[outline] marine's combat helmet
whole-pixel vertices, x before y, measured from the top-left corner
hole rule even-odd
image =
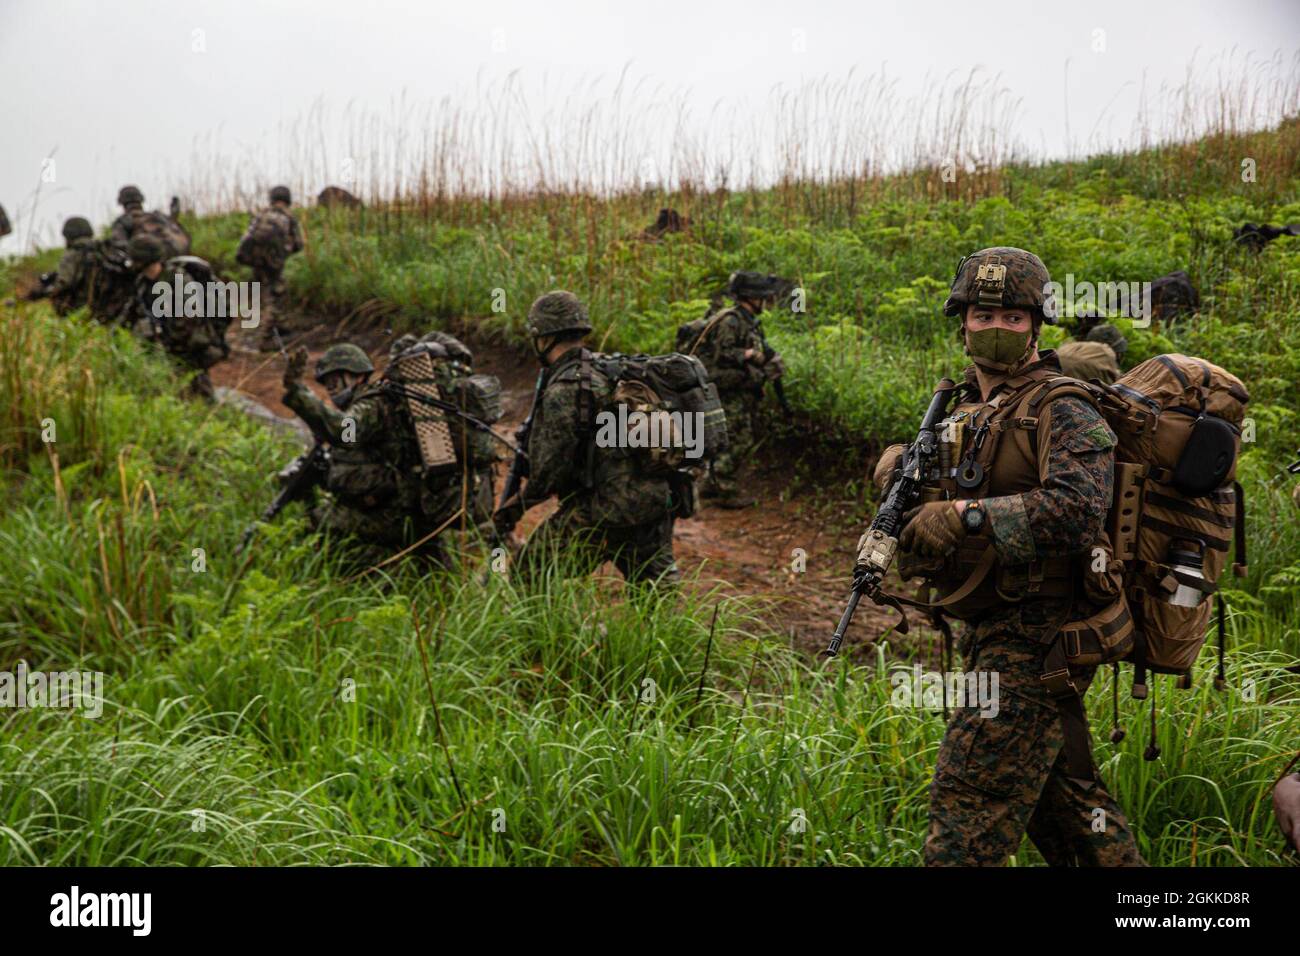
[[[94,233],[91,225],[88,220],[82,217],[70,217],[63,223],[62,234],[65,241],[70,242],[78,238],[93,238]]]
[[[374,366],[367,353],[358,346],[351,343],[341,343],[329,347],[317,362],[315,370],[315,378],[319,382],[332,372],[345,371],[360,374],[374,372]]]
[[[528,314],[528,335],[534,339],[570,331],[591,332],[593,328],[589,320],[586,308],[578,298],[570,292],[557,290],[542,295],[533,302]]]
[[[790,281],[775,275],[751,271],[738,271],[731,274],[726,290],[729,296],[760,300],[775,296],[779,297],[793,285]]]
[[[143,205],[144,197],[139,188],[133,185],[128,185],[121,188],[118,195],[118,203],[124,207],[133,204]]]
[[[1096,326],[1090,330],[1086,337],[1087,341],[1099,342],[1110,346],[1117,358],[1122,359],[1128,347],[1127,339],[1117,327],[1109,323]]]
[[[1057,309],[1055,299],[1049,293],[1050,274],[1039,257],[1025,250],[1013,247],[989,247],[967,256],[959,262],[948,297],[943,306],[944,315],[951,317],[962,316],[969,304],[1006,308],[1016,307],[1036,310],[1047,324],[1057,324]]]
[[[133,267],[140,269],[154,262],[161,262],[165,258],[166,250],[161,240],[154,236],[145,234],[138,234],[131,237],[127,249],[128,256]]]
[[[272,203],[277,202],[283,202],[286,204],[291,204],[291,193],[287,186],[277,186],[270,189],[269,198]]]

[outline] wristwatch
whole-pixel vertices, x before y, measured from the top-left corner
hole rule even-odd
[[[968,533],[978,533],[984,526],[986,518],[986,513],[980,501],[971,499],[962,512],[962,522]]]

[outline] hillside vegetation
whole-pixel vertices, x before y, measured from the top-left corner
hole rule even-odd
[[[122,333],[23,304],[4,310],[0,359],[0,456],[8,504],[0,518],[0,661],[105,671],[107,706],[98,721],[53,710],[0,712],[0,864],[334,863],[733,864],[920,863],[927,787],[944,721],[937,708],[891,707],[891,649],[829,666],[802,658],[724,583],[697,582],[680,599],[631,601],[605,580],[556,580],[531,597],[472,564],[444,577],[421,577],[406,567],[347,580],[294,509],[237,557],[238,538],[293,447],[233,410],[179,402],[168,364]],[[1100,674],[1090,698],[1098,763],[1153,865],[1264,865],[1282,862],[1267,789],[1300,739],[1300,687],[1284,669],[1300,654],[1300,518],[1284,468],[1300,444],[1300,239],[1281,239],[1256,255],[1229,242],[1241,221],[1300,222],[1300,135],[1294,122],[1246,141],[1197,144],[1078,163],[1003,168],[972,192],[921,172],[865,185],[788,183],[766,191],[594,197],[556,193],[508,201],[395,201],[355,213],[302,210],[310,247],[287,270],[291,295],[309,315],[383,317],[400,329],[445,325],[518,344],[527,307],[537,293],[563,286],[586,298],[606,349],[666,351],[678,323],[697,317],[734,268],[756,268],[796,277],[807,291],[807,311],[765,320],[786,361],[800,427],[862,468],[873,447],[908,436],[936,379],[963,365],[953,325],[938,311],[958,258],[984,245],[1009,244],[1037,250],[1059,280],[1140,281],[1185,268],[1202,294],[1200,315],[1159,331],[1130,330],[1129,364],[1165,350],[1202,354],[1242,376],[1251,391],[1255,438],[1241,461],[1249,508],[1251,577],[1228,583],[1228,691],[1213,691],[1210,647],[1188,692],[1158,680],[1160,761],[1143,761],[1148,712],[1120,693],[1127,740],[1108,742],[1112,672]],[[194,221],[194,248],[230,276],[244,213]],[[635,236],[667,204],[692,217],[690,231],[649,243]],[[5,266],[4,285],[57,259],[52,251]],[[1242,183],[1235,155],[1265,156],[1256,183]],[[57,424],[57,441],[42,441],[45,420]],[[1041,862],[1028,843],[1016,863]]]

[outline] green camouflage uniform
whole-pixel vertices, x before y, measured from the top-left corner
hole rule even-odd
[[[643,475],[634,449],[594,448],[590,488],[584,481],[588,450],[595,442],[583,433],[595,425],[582,421],[579,409],[580,375],[583,357],[594,354],[577,347],[563,354],[550,369],[528,442],[529,475],[523,498],[528,508],[554,495],[560,499],[559,509],[532,532],[515,565],[516,574],[526,583],[539,579],[558,551],[577,562],[579,573],[593,571],[606,560],[612,561],[629,582],[679,581],[672,548],[673,517],[670,484],[666,478]],[[593,367],[591,378],[592,409],[605,408],[613,391],[610,382]]]
[[[714,458],[702,490],[708,495],[726,498],[734,497],[738,494],[737,473],[740,467],[751,455],[756,442],[755,434],[765,376],[761,367],[764,339],[758,319],[745,305],[737,303],[716,314],[692,352],[701,360],[718,391],[726,415],[728,447]],[[744,359],[744,352],[752,349],[759,361]]]
[[[125,208],[124,212],[116,218],[110,226],[109,237],[110,242],[124,249],[126,248],[134,231],[137,218],[143,214],[143,207],[139,204],[131,204]]]
[[[60,261],[55,278],[45,292],[58,315],[65,315],[87,303],[97,259],[95,242],[93,238],[80,237],[70,241]]]
[[[961,642],[967,670],[999,674],[999,711],[987,718],[975,707],[957,707],[945,732],[930,793],[930,829],[925,845],[926,865],[998,865],[1017,852],[1026,831],[1049,865],[1144,866],[1123,813],[1098,781],[1088,788],[1066,774],[1063,723],[1055,703],[1042,684],[1046,646],[1064,621],[1083,617],[1095,610],[1078,599],[1028,599],[994,609],[969,624]],[[1084,400],[1066,396],[1052,401],[1047,481],[1040,487],[1021,494],[983,499],[990,537],[1000,563],[1020,566],[1031,560],[1086,553],[1099,533],[1112,496],[1114,435],[1100,414]],[[1073,682],[1085,693],[1096,669],[1070,669]],[[1059,368],[1052,351],[1040,352],[1040,366]],[[1100,833],[1093,830],[1094,820],[1105,821]],[[975,381],[973,366],[967,380]]]
[[[118,321],[143,337],[159,343],[182,371],[196,371],[187,390],[202,397],[212,398],[215,392],[206,370],[224,359],[230,352],[225,340],[225,331],[230,317],[186,316],[170,302],[170,311],[183,314],[156,316],[155,303],[163,296],[171,296],[176,274],[183,274],[186,280],[202,283],[216,280],[210,265],[197,257],[184,256],[169,259],[163,263],[163,270],[156,279],[149,279],[142,273],[137,276],[133,296],[123,305]],[[161,283],[166,287],[166,292],[155,292],[155,286]]]
[[[488,520],[492,505],[490,479],[471,472],[467,485],[460,470],[426,478],[413,424],[404,399],[389,392],[378,383],[361,386],[344,411],[319,399],[304,383],[298,381],[282,399],[330,448],[330,463],[325,485],[331,497],[311,510],[313,525],[319,530],[344,536],[358,566],[372,566],[419,542],[457,514],[465,495],[470,513],[463,519],[467,527]],[[413,553],[440,565],[447,564],[447,553],[440,536],[421,544]],[[450,394],[452,371],[434,366],[443,395]],[[453,424],[453,444],[461,446],[459,429]],[[447,530],[461,526],[459,518]]]
[[[304,249],[301,227],[298,221],[284,205],[273,204],[255,215],[250,222],[238,260],[252,269],[254,281],[259,283],[260,322],[264,339],[272,337],[279,303],[285,291],[283,271],[287,257]]]

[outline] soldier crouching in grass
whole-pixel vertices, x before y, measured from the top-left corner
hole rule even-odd
[[[1063,625],[1089,618],[1121,601],[1118,583],[1110,574],[1089,572],[1093,546],[1108,543],[1103,526],[1112,495],[1115,437],[1098,410],[1073,381],[1063,378],[1054,353],[1036,349],[1042,322],[1055,322],[1055,305],[1045,298],[1049,274],[1038,256],[1013,247],[993,247],[963,259],[944,307],[945,315],[961,318],[961,338],[972,360],[958,404],[943,425],[960,436],[954,476],[939,479],[948,495],[913,509],[899,539],[901,575],[923,574],[946,613],[968,623],[962,646],[968,671],[992,671],[999,675],[1000,699],[995,716],[984,716],[975,708],[957,708],[945,732],[930,792],[930,824],[924,850],[926,865],[1000,865],[1018,850],[1026,832],[1050,865],[1144,865],[1125,817],[1096,777],[1082,699],[1097,668],[1067,666],[1060,636]],[[877,485],[890,483],[901,446],[889,449],[876,472]]]
[[[134,294],[123,306],[117,321],[143,337],[161,345],[181,370],[195,372],[185,388],[185,394],[213,401],[216,393],[207,370],[228,356],[230,350],[225,338],[230,315],[212,315],[205,296],[198,314],[194,314],[176,300],[173,281],[178,277],[186,283],[196,283],[204,289],[216,279],[208,262],[193,256],[170,256],[163,242],[152,235],[134,235],[127,244],[130,264],[136,275]]]
[[[404,552],[438,567],[448,567],[452,559],[443,538],[457,523],[462,506],[471,510],[465,517],[466,525],[488,518],[474,507],[480,501],[476,474],[467,486],[459,469],[430,474],[423,467],[415,427],[400,388],[394,388],[387,378],[371,382],[375,367],[366,352],[351,342],[331,346],[317,362],[314,377],[329,393],[331,408],[301,381],[309,354],[301,346],[291,354],[284,373],[284,404],[302,418],[319,441],[327,443],[331,452],[324,484],[330,498],[310,510],[314,529],[337,536],[348,550],[348,566],[359,570],[385,564]],[[430,346],[437,358],[446,359],[446,349]]]

